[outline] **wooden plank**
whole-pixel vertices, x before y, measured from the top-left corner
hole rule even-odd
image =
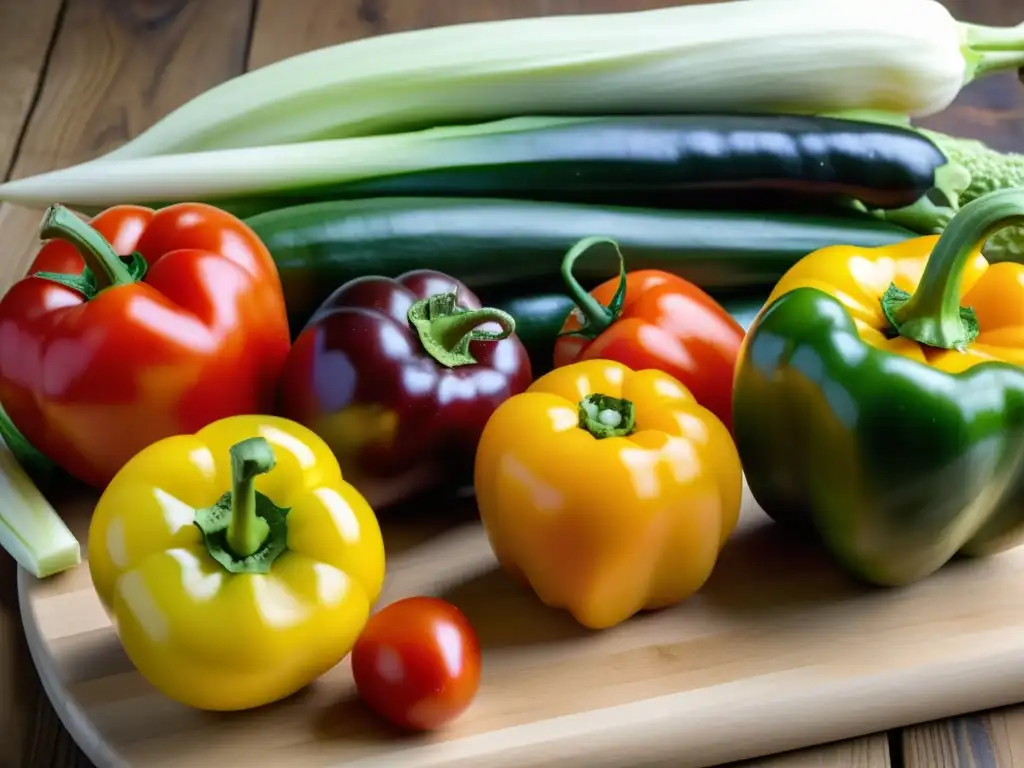
[[[891,768],[888,739],[884,733],[871,736],[823,745],[819,747],[799,750],[733,764],[726,768]]]
[[[902,740],[905,768],[999,768],[1017,765],[1019,759],[1024,764],[1024,706],[1016,706],[904,729]]]
[[[48,73],[13,167],[12,178],[27,176],[93,158],[125,141],[177,106],[219,82],[242,71],[247,53],[253,2],[249,0],[188,1],[147,3],[94,0],[68,0],[51,58]],[[3,233],[5,252],[0,264],[0,287],[22,275],[34,250],[39,212],[4,204],[0,209],[0,229]]]
[[[995,768],[1017,765],[1017,759],[1024,760],[1024,707],[1015,707],[906,728],[903,732],[903,763],[906,768]]]
[[[0,2],[0,179],[7,178],[31,111],[40,90],[63,4],[61,0],[36,0],[32,2]],[[25,754],[36,713],[49,705],[30,666],[25,663],[28,652],[20,622],[16,593],[16,566],[11,558],[0,554],[0,765],[19,766],[19,756]],[[7,286],[0,278],[0,293]]]
[[[34,0],[30,2],[0,2],[0,72],[4,73],[0,81],[0,178],[6,178],[26,121],[42,80],[42,74],[46,65],[63,0]]]
[[[29,120],[10,176],[21,177],[89,159],[123,142],[187,99],[242,71],[246,59],[254,0],[166,2],[110,2],[103,0],[68,0],[51,51],[49,37],[55,30],[61,0],[0,0],[0,167],[6,172],[25,118]],[[28,654],[13,600],[15,567],[8,556],[0,556],[0,765],[88,768],[89,763],[57,719],[40,686]],[[0,262],[0,292],[24,273],[34,249],[39,212],[0,205],[0,230],[3,234],[4,254]],[[44,60],[49,66],[29,117]]]

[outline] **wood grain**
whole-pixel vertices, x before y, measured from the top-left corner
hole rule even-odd
[[[867,737],[847,740],[808,749],[799,750],[732,764],[729,768],[891,768],[890,754],[888,741],[884,735],[877,734]]]
[[[63,21],[55,39],[47,77],[26,129],[11,176],[22,177],[90,159],[124,142],[175,107],[226,78],[242,71],[248,47],[252,0],[219,0],[212,4],[197,0],[158,0],[123,2],[112,0],[67,0]],[[4,204],[0,209],[0,229],[4,236],[5,253],[0,265],[0,284],[6,285],[24,272],[34,251],[39,212]]]
[[[901,734],[906,768],[927,768],[938,765],[954,768],[999,768],[1024,764],[1024,706],[1015,706],[943,721],[929,723],[907,729]]]
[[[34,0],[30,2],[0,1],[0,71],[3,75],[0,79],[0,178],[6,178],[22,135],[22,129],[40,86],[50,47],[62,5],[61,0]]]
[[[871,589],[847,579],[823,553],[781,533],[746,495],[742,520],[709,581],[697,596],[674,608],[644,615],[606,632],[586,633],[563,612],[549,609],[500,571],[470,507],[450,527],[382,517],[388,554],[388,578],[378,608],[407,595],[436,594],[457,605],[475,626],[484,650],[484,677],[474,706],[448,728],[425,739],[397,739],[358,702],[345,661],[297,696],[255,712],[221,717],[175,705],[150,687],[127,660],[90,583],[87,564],[42,582],[21,573],[19,583],[26,633],[42,678],[74,736],[99,765],[273,765],[286,752],[295,765],[487,766],[558,765],[571,758],[592,766],[656,765],[705,766],[871,733],[896,726],[1017,702],[1024,687],[1024,607],[1016,597],[1024,583],[1024,548],[988,560],[955,562],[926,580],[897,591]],[[878,741],[834,746],[832,754],[787,755],[810,765],[872,759],[884,750]],[[84,534],[91,505],[83,499],[60,507],[73,530]],[[431,509],[430,518],[442,520],[444,504]]]
[[[39,0],[31,3],[11,1],[0,3],[0,179],[8,177],[31,110],[42,84],[53,38],[62,8],[62,0]],[[27,753],[41,713],[47,713],[52,732],[48,734],[53,743],[71,743],[70,739],[53,717],[50,704],[42,694],[32,669],[26,664],[28,652],[17,611],[15,563],[5,553],[0,555],[0,765],[15,767],[21,765],[20,756]],[[4,290],[9,281],[4,279],[4,260],[0,258],[0,291]]]

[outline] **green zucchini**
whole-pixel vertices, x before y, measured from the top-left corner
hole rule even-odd
[[[476,289],[559,277],[563,254],[578,240],[595,234],[617,240],[631,269],[660,268],[685,277],[709,291],[769,287],[797,260],[820,247],[837,244],[871,247],[897,243],[914,236],[910,231],[867,215],[802,215],[772,212],[677,211],[499,199],[425,198],[377,198],[308,204],[259,214],[246,220],[271,251],[281,275],[295,333],[317,307],[336,287],[360,275],[396,276],[412,269],[428,268],[447,273]],[[577,265],[576,275],[586,284],[606,279],[619,271],[615,254],[600,249]]]
[[[566,318],[575,305],[572,299],[564,293],[553,292],[538,294],[512,296],[492,301],[485,295],[481,297],[488,306],[494,306],[507,312],[515,319],[517,335],[528,351],[535,376],[551,369],[555,340]],[[768,294],[766,290],[755,296],[742,296],[723,299],[718,302],[747,330],[762,306]]]

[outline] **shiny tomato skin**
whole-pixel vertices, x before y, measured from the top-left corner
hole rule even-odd
[[[459,609],[443,600],[429,597],[411,597],[392,603],[370,618],[351,652],[353,674],[358,692],[369,707],[383,717],[402,728],[419,731],[434,730],[457,718],[470,706],[479,688],[481,673],[481,652],[477,636],[469,622]]]

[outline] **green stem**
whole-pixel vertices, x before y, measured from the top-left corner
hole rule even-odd
[[[136,277],[113,248],[99,232],[62,205],[53,205],[46,211],[39,232],[40,239],[47,240],[58,239],[68,242],[78,250],[91,274],[97,290],[136,282]]]
[[[233,446],[230,451],[232,477],[231,512],[226,534],[227,544],[235,555],[243,558],[251,555],[261,548],[269,533],[268,522],[256,514],[255,478],[272,470],[276,463],[273,449],[263,437],[254,437],[243,441]]]
[[[413,304],[408,313],[408,319],[416,330],[426,352],[439,363],[449,368],[477,363],[468,348],[472,341],[499,341],[512,335],[515,330],[515,320],[510,314],[495,308],[468,309],[457,305],[457,291],[434,295]],[[480,330],[479,326],[491,322],[497,323],[501,330],[497,332]]]
[[[978,332],[977,320],[972,309],[960,307],[960,289],[963,271],[980,247],[999,230],[1024,221],[1024,189],[1006,189],[982,196],[964,206],[952,219],[931,253],[916,291],[911,297],[891,285],[882,301],[883,311],[899,335],[929,346],[945,349],[962,349],[976,337]]]
[[[32,445],[16,426],[1,405],[0,408],[0,438],[7,446],[23,469],[37,477],[45,477],[55,469],[55,465]]]
[[[607,237],[593,236],[578,241],[564,256],[561,266],[561,272],[568,294],[573,300],[583,318],[581,328],[569,334],[594,339],[614,323],[621,313],[626,293],[627,283],[625,261],[617,242]],[[618,258],[620,279],[618,287],[612,301],[607,307],[599,303],[576,279],[573,273],[573,268],[577,260],[587,251],[598,244],[606,244],[612,246]]]
[[[969,24],[962,24],[966,38],[966,44],[963,52],[967,65],[965,75],[965,84],[971,81],[995,72],[1018,69],[1024,66],[1024,24],[1006,28]]]
[[[597,439],[628,436],[635,431],[635,406],[631,401],[612,397],[601,394],[589,394],[578,405],[579,426]]]

